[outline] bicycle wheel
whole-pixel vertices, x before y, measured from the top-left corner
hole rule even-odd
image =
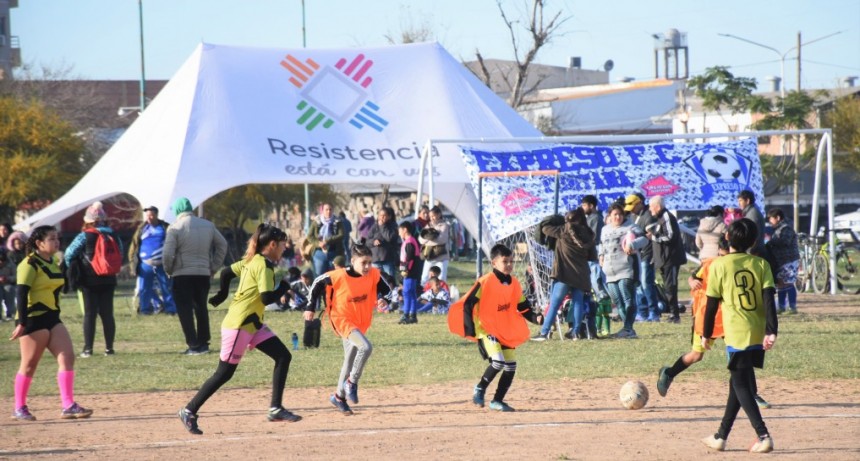
[[[795,283],[795,286],[798,293],[808,292],[811,288],[810,277],[810,265],[802,258],[801,258]]]
[[[860,281],[855,278],[857,271],[857,250],[852,247],[845,247],[837,253],[836,268],[837,279],[843,292],[851,294],[856,294],[860,292]]]
[[[812,284],[814,292],[818,294],[822,294],[829,291],[829,261],[824,253],[819,253],[814,256],[812,266]]]

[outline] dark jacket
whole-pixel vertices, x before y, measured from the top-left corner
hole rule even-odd
[[[743,217],[751,220],[756,224],[758,233],[755,246],[749,251],[752,254],[764,257],[766,256],[764,242],[765,219],[759,209],[754,204],[750,204],[742,210]]]
[[[654,263],[655,267],[660,268],[675,265],[680,266],[686,263],[686,254],[681,236],[681,232],[676,219],[668,210],[664,208],[658,214],[655,221],[656,227],[652,232],[653,252]]]
[[[631,213],[634,219],[634,223],[641,229],[644,231],[648,225],[652,223],[654,220],[648,208],[643,208],[643,211],[638,215]],[[639,250],[639,259],[651,263],[653,256],[653,244],[649,241],[646,246]]]
[[[370,247],[372,255],[372,261],[375,263],[388,263],[399,264],[399,255],[400,245],[397,224],[392,220],[388,220],[385,225],[381,226],[377,220],[369,230],[366,244]],[[376,240],[380,240],[380,245],[376,246],[372,243]]]
[[[551,278],[570,286],[586,292],[591,291],[590,269],[588,263],[590,254],[595,246],[594,232],[587,225],[575,226],[571,223],[565,223],[560,225],[547,224],[541,227],[542,232],[547,236],[556,239]]]
[[[333,254],[334,256],[345,255],[344,239],[345,235],[343,223],[339,217],[333,216],[333,228],[331,236],[323,242],[326,246],[328,254]],[[314,248],[318,248],[319,238],[319,234],[322,227],[322,224],[319,218],[311,220],[307,237],[313,244]]]
[[[771,258],[768,262],[772,264],[772,271],[777,272],[779,268],[786,264],[800,259],[797,235],[793,228],[785,221],[781,221],[775,228],[771,237],[766,246]]]

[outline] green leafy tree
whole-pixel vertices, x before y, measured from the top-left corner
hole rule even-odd
[[[27,102],[8,96],[0,96],[0,185],[0,215],[5,220],[11,220],[15,210],[25,203],[37,203],[55,200],[75,184],[84,174],[82,160],[86,153],[85,144],[70,124],[64,121],[38,101],[32,100]]]
[[[753,128],[759,130],[797,130],[813,128],[812,117],[815,107],[816,97],[825,95],[825,93],[817,93],[813,95],[806,92],[790,91],[784,98],[778,97],[771,101],[764,98],[759,98],[750,106],[754,112],[765,114],[763,118],[753,124]],[[762,168],[764,176],[768,178],[765,195],[773,193],[783,187],[793,183],[795,176],[795,161],[799,172],[811,168],[819,136],[789,135],[785,137],[784,155],[776,156],[765,156],[762,160]]]
[[[726,110],[732,115],[745,112],[750,109],[750,105],[758,101],[752,92],[757,88],[756,79],[744,77],[736,77],[725,66],[708,67],[703,74],[690,78],[687,83],[688,88],[692,89],[695,95],[702,99],[702,108],[715,112],[723,118]]]
[[[836,102],[833,110],[825,114],[823,124],[833,130],[833,138],[836,166],[845,171],[853,172],[856,177],[860,178],[860,99],[850,98],[845,98]]]

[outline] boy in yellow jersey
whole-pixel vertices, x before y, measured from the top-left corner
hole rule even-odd
[[[513,266],[511,250],[502,244],[494,246],[491,251],[491,262],[493,270],[479,279],[464,298],[450,307],[448,321],[450,331],[478,343],[481,356],[490,362],[481,379],[474,389],[472,402],[482,408],[485,402],[484,396],[488,386],[501,370],[502,374],[489,408],[496,411],[511,412],[516,410],[504,402],[504,398],[513,381],[516,369],[516,347],[529,339],[530,332],[525,319],[537,324],[541,323],[540,315],[533,311],[529,302],[524,295],[519,282],[511,273]]]
[[[755,400],[756,380],[754,368],[763,368],[765,352],[773,347],[778,333],[778,323],[774,300],[775,286],[772,273],[768,263],[762,258],[745,253],[756,244],[758,231],[755,223],[746,217],[731,223],[728,233],[730,254],[715,260],[710,266],[707,282],[707,299],[701,343],[704,349],[710,350],[718,310],[722,308],[722,320],[730,373],[729,394],[724,414],[718,432],[701,440],[705,445],[717,451],[723,451],[737,414],[743,408],[759,438],[750,448],[750,452],[765,453],[773,451],[773,441],[762,418]]]

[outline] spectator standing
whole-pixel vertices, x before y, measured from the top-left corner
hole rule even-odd
[[[333,260],[337,256],[344,254],[344,230],[343,225],[339,218],[333,215],[331,204],[323,203],[319,208],[319,214],[316,218],[312,220],[309,229],[307,239],[311,242],[313,250],[311,254],[312,263],[316,274],[321,274],[331,269]]]
[[[418,216],[415,220],[413,224],[415,229],[416,234],[418,233],[429,224],[430,220],[429,214],[430,208],[426,205],[420,205],[418,212]]]
[[[80,356],[86,358],[92,356],[97,316],[101,319],[105,341],[105,355],[114,355],[114,343],[116,328],[114,313],[114,294],[117,283],[116,275],[97,275],[91,265],[95,253],[96,243],[102,233],[115,239],[121,255],[123,251],[121,241],[116,237],[114,231],[106,224],[107,216],[102,203],[97,201],[87,208],[84,217],[84,224],[81,233],[77,235],[66,250],[64,257],[67,268],[76,259],[80,260],[82,277],[78,284],[83,296],[84,312],[83,326],[84,340],[84,346]]]
[[[776,284],[778,302],[777,307],[779,313],[785,313],[787,308],[790,314],[797,314],[797,293],[795,284],[797,279],[800,257],[797,234],[793,228],[786,222],[784,212],[779,208],[772,208],[767,213],[767,219],[773,228],[772,236],[766,245],[767,252],[771,257],[774,264],[772,268]]]
[[[10,321],[14,320],[14,316],[16,311],[15,294],[17,268],[10,260],[7,252],[0,252],[0,304],[4,305],[5,309],[1,312],[0,318],[4,321]]]
[[[345,212],[341,211],[338,216],[341,221],[344,235],[343,240],[343,255],[346,261],[347,260],[351,259],[350,252],[351,243],[353,228],[352,224],[347,217]]]
[[[26,254],[25,249],[27,237],[22,231],[15,231],[6,239],[6,251],[10,261],[16,266],[25,258]]]
[[[627,219],[621,204],[614,204],[610,207],[607,225],[603,229],[601,237],[599,259],[601,265],[606,276],[608,292],[613,303],[617,308],[624,325],[622,329],[617,333],[615,337],[632,339],[638,337],[633,327],[636,313],[636,305],[634,300],[635,290],[635,277],[636,251],[641,248],[647,243],[643,233],[631,220]]]
[[[166,314],[175,315],[177,311],[173,297],[171,284],[163,266],[162,252],[169,224],[158,217],[159,208],[152,206],[144,209],[144,221],[137,229],[132,238],[128,254],[131,271],[131,275],[138,277],[139,290],[138,295],[140,299],[139,310],[140,315],[150,315],[156,313],[153,301],[156,297],[154,283],[158,283],[158,288],[162,296],[163,310]]]
[[[567,213],[562,225],[553,225],[548,223],[541,227],[541,232],[547,236],[556,239],[551,276],[550,303],[539,332],[531,339],[535,341],[543,341],[549,338],[550,331],[565,297],[570,297],[573,314],[572,330],[567,336],[574,340],[585,332],[581,331],[585,308],[584,301],[585,294],[592,290],[591,273],[589,266],[589,260],[595,247],[594,233],[587,222],[585,212],[581,207]]]
[[[360,220],[357,227],[359,239],[364,239],[365,241],[369,241],[370,232],[372,228],[376,222],[376,220],[372,212],[368,210],[367,212]]]
[[[389,276],[392,280],[396,280],[397,267],[399,262],[399,245],[398,228],[396,223],[393,209],[389,207],[384,207],[379,212],[377,216],[377,220],[371,228],[368,235],[368,239],[365,245],[371,247],[373,266],[381,270]]]
[[[421,283],[425,283],[429,278],[429,270],[432,266],[440,267],[441,271],[439,278],[445,282],[447,279],[447,270],[450,258],[448,250],[449,226],[442,216],[442,211],[438,206],[434,206],[429,212],[430,222],[419,234],[419,242],[422,246],[422,255],[425,262],[421,276]]]
[[[727,226],[724,222],[724,210],[722,206],[715,205],[708,210],[705,217],[701,219],[695,237],[697,247],[699,248],[699,259],[702,260],[718,257],[719,242],[724,240]]]
[[[663,197],[658,195],[652,198],[649,205],[650,211],[656,221],[646,229],[653,244],[655,267],[660,269],[668,304],[667,309],[671,311],[670,323],[680,323],[680,307],[678,303],[678,279],[680,267],[686,263],[686,253],[684,249],[679,227],[676,218],[665,208]]]
[[[758,234],[755,244],[749,252],[754,255],[767,258],[765,253],[766,249],[764,244],[765,228],[765,219],[761,210],[757,207],[755,196],[751,191],[746,189],[739,192],[737,199],[743,217],[751,220],[756,225]]]
[[[420,253],[420,246],[413,235],[414,231],[412,223],[405,221],[399,225],[398,230],[401,241],[400,258],[400,273],[402,277],[403,295],[403,302],[402,315],[399,324],[412,324],[417,323],[418,301],[417,302],[419,279],[422,271]]]
[[[595,257],[589,259],[588,265],[589,265],[591,281],[591,288],[593,292],[595,301],[601,300],[607,297],[605,274],[597,261],[596,253],[599,249],[598,247],[601,233],[605,220],[603,214],[598,208],[598,203],[597,198],[593,195],[587,195],[582,198],[580,207],[585,213],[587,223],[594,235],[595,245]]]
[[[639,314],[642,318],[652,322],[659,322],[661,310],[659,305],[656,284],[656,274],[653,257],[653,245],[650,240],[638,253],[638,285],[636,291],[637,305],[639,300],[644,298],[646,305],[639,307]],[[637,193],[628,195],[624,201],[624,211],[630,213],[634,223],[643,231],[653,220],[652,215],[641,194]]]
[[[0,226],[0,253],[6,248],[7,240],[12,233],[13,232],[11,223],[2,223]]]
[[[212,275],[221,267],[227,252],[227,242],[212,222],[192,215],[193,208],[188,198],[180,197],[173,203],[172,208],[176,221],[168,227],[163,249],[163,265],[167,274],[171,276],[173,284],[173,293],[179,319],[188,348],[183,353],[187,355],[208,354],[211,337],[207,303],[207,299]]]

